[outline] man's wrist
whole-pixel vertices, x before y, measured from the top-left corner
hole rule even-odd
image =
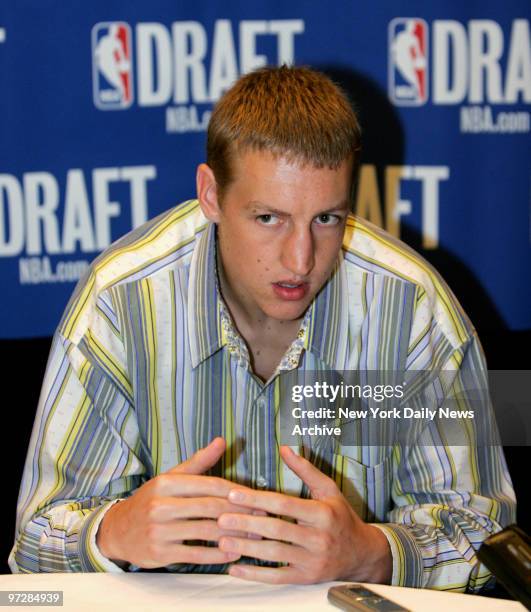
[[[110,572],[123,571],[123,569],[113,562],[100,551],[96,541],[96,536],[103,520],[112,507],[117,504],[119,500],[112,500],[101,504],[101,505],[92,509],[90,513],[85,516],[82,522],[78,537],[77,546],[77,550],[79,557],[80,571],[89,572]]]
[[[391,550],[393,562],[393,569],[391,583],[394,586],[402,586],[418,588],[423,588],[426,582],[426,578],[424,570],[424,562],[422,549],[412,532],[409,525],[394,523],[373,523],[372,526],[380,531],[386,536]]]
[[[100,553],[105,557],[123,569],[127,568],[129,563],[121,558],[120,552],[116,549],[115,542],[116,538],[112,537],[113,530],[112,526],[114,523],[121,500],[119,502],[112,505],[105,514],[99,526],[96,536],[96,545]]]
[[[387,539],[383,532],[369,523],[365,524],[366,536],[364,539],[364,545],[366,553],[354,579],[358,581],[382,584],[390,584],[392,576],[393,564],[391,549]]]

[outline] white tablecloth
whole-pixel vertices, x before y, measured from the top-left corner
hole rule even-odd
[[[205,612],[266,611],[313,612],[338,609],[327,602],[327,592],[330,586],[342,583],[330,583],[308,586],[273,586],[247,582],[224,575],[185,575],[162,573],[87,573],[83,574],[68,574],[0,575],[0,591],[27,590],[62,590],[64,594],[64,604],[63,608],[32,606],[31,610],[69,610],[81,612],[125,612],[134,611],[157,612],[181,612],[196,611]],[[464,611],[469,612],[521,611],[526,609],[520,604],[513,601],[443,592],[376,585],[366,585],[375,591],[414,611],[445,612]],[[12,607],[13,611],[25,608]]]

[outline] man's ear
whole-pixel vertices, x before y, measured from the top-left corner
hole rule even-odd
[[[206,218],[215,223],[219,223],[220,213],[217,190],[217,184],[212,169],[206,163],[202,163],[197,167],[196,181],[197,195],[202,211]]]

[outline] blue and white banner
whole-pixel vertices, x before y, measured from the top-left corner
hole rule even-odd
[[[357,3],[338,0],[332,5],[295,0],[289,3],[227,0],[222,3],[96,0],[82,4],[43,0],[4,0],[0,5],[0,275],[2,282],[0,337],[9,338],[51,335],[77,280],[94,257],[124,233],[179,202],[195,196],[195,169],[204,159],[205,131],[213,104],[238,76],[261,65],[289,63],[309,65],[327,72],[346,89],[359,110],[364,134],[364,156],[355,205],[355,211],[409,242],[442,269],[451,287],[457,284],[482,296],[505,327],[514,330],[531,328],[530,149],[531,56],[528,0],[473,2],[403,2]]]

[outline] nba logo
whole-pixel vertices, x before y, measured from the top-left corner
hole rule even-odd
[[[131,33],[129,25],[124,22],[97,23],[92,30],[93,87],[94,104],[98,109],[107,110],[123,109],[131,106],[133,99]]]
[[[416,18],[394,18],[389,25],[389,97],[396,105],[417,106],[424,104],[428,98],[428,69],[427,65],[428,45],[428,27],[424,20]]]

